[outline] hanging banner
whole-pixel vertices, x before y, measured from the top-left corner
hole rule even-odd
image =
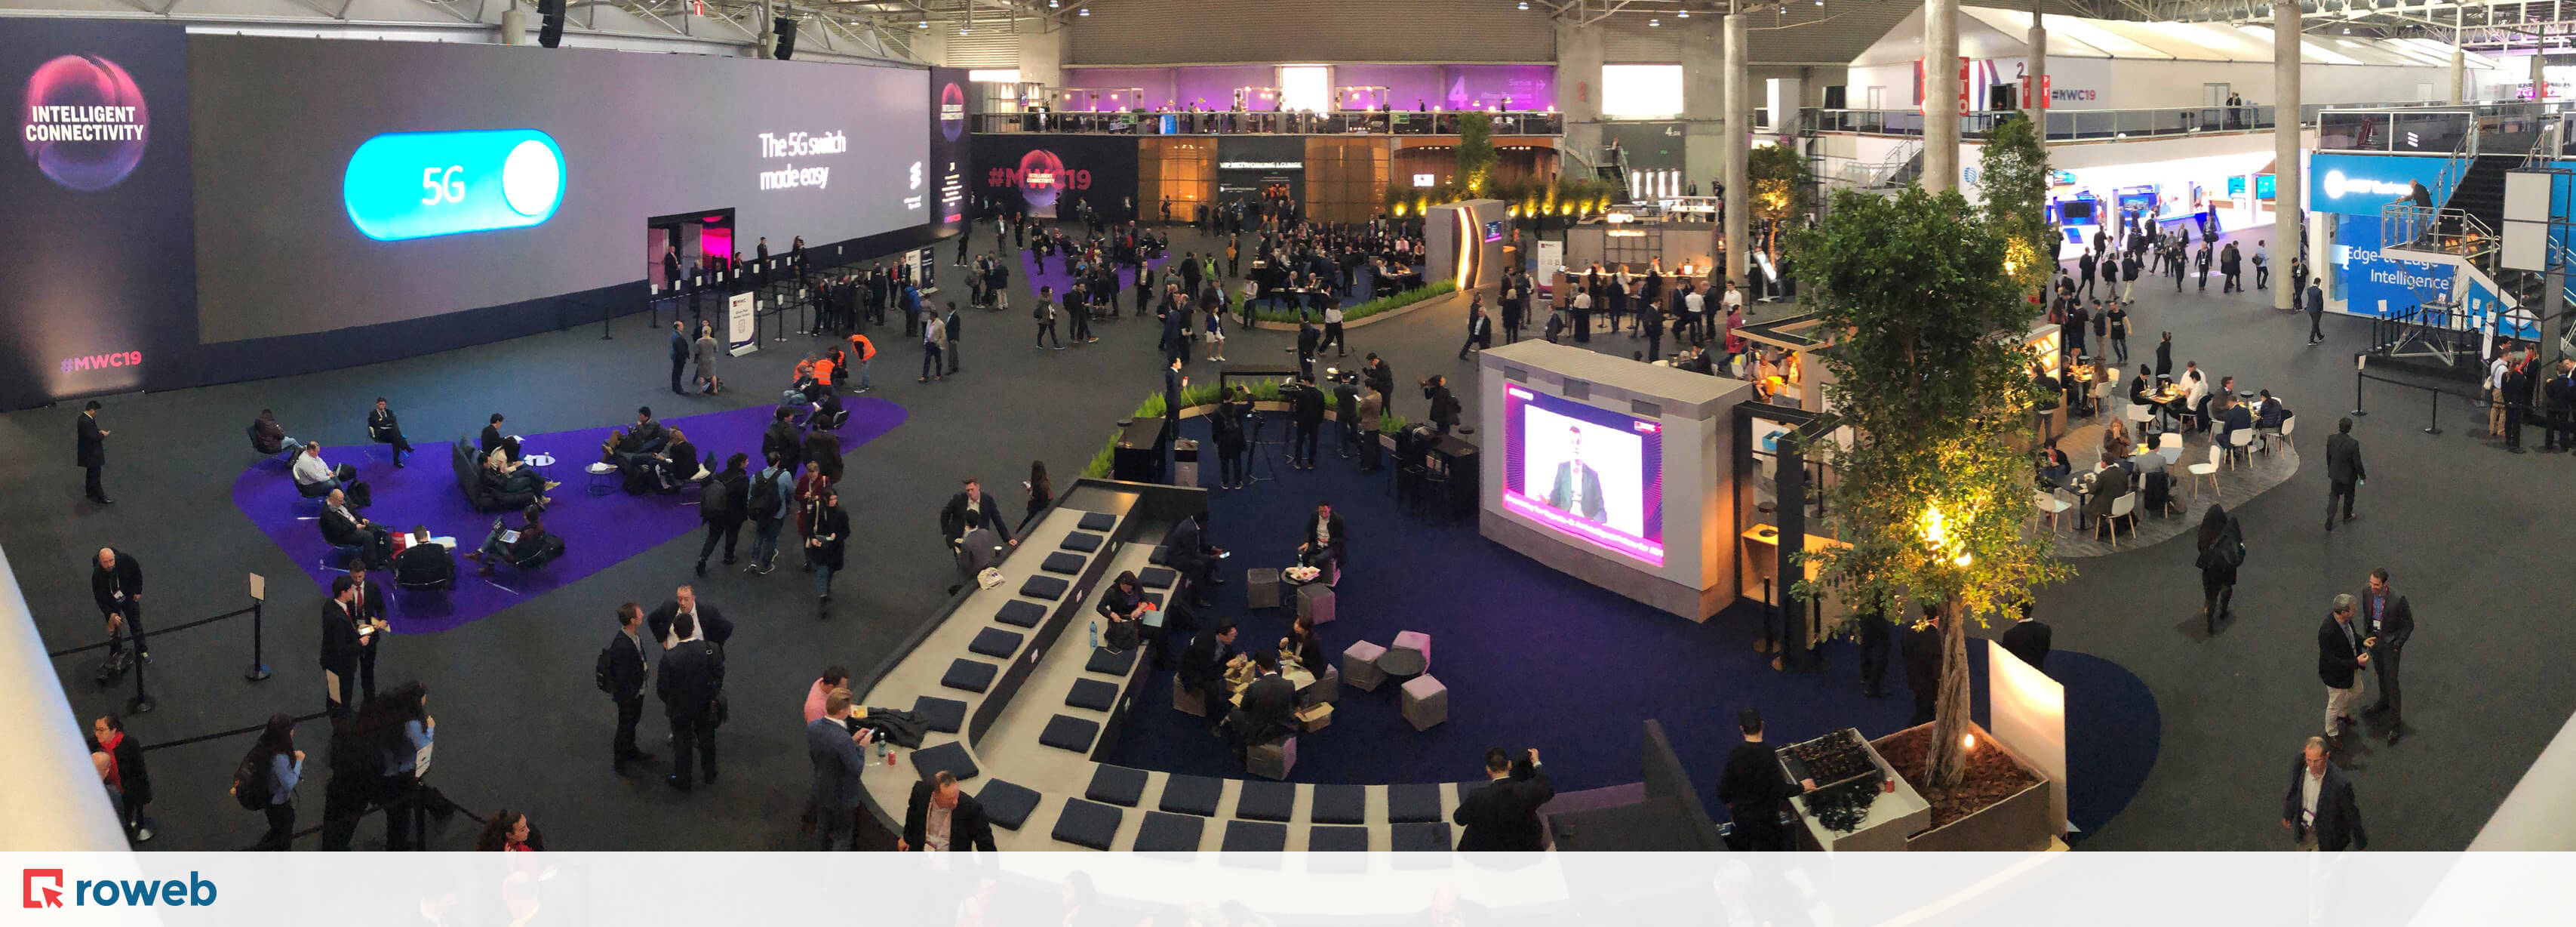
[[[728,299],[728,341],[731,346],[730,353],[736,357],[757,350],[757,304],[755,294],[749,292],[733,293]]]

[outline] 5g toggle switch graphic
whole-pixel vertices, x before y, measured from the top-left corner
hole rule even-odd
[[[344,203],[354,227],[371,238],[384,242],[535,226],[549,220],[562,201],[567,163],[553,138],[533,129],[389,133],[369,138],[351,155],[343,181]]]

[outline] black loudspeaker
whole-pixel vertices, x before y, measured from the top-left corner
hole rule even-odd
[[[1824,88],[1823,97],[1823,109],[1847,109],[1847,87],[1843,85],[1829,85]]]
[[[2018,104],[2018,87],[2010,84],[1995,84],[1989,86],[1989,102],[1988,109],[1992,111],[2005,112],[2012,111],[2020,108]]]
[[[538,9],[541,19],[539,38],[540,45],[550,49],[559,47],[565,26],[566,5],[564,0],[538,0]]]
[[[794,50],[797,22],[791,18],[779,17],[774,20],[773,29],[776,36],[776,43],[774,57],[778,60],[790,60]]]

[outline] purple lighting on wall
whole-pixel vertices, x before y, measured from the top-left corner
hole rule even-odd
[[[1385,90],[1364,92],[1357,101],[1344,96],[1338,104],[1350,108],[1436,108],[1448,111],[1495,108],[1508,98],[1514,111],[1539,111],[1554,105],[1556,72],[1555,65],[1479,64],[1427,65],[1334,65],[1332,79],[1338,87],[1381,87]],[[1231,108],[1237,88],[1267,88],[1277,83],[1276,65],[1222,65],[1155,68],[1067,68],[1064,89],[1093,89],[1091,110],[1108,111],[1143,100],[1150,106],[1170,105],[1175,110],[1187,110],[1194,102],[1217,112]],[[1277,96],[1257,93],[1247,94],[1243,105],[1248,112],[1277,110]],[[1125,92],[1115,107],[1105,96],[1111,87]]]

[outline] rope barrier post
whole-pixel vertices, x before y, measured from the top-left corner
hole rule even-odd
[[[2366,366],[2367,354],[2356,354],[2356,383],[2355,387],[2356,397],[2354,406],[2349,415],[2355,417],[2363,417],[2368,414],[2363,407],[2362,394],[2363,390],[2364,370]]]
[[[2423,432],[2429,435],[2439,435],[2443,433],[2438,426],[2438,407],[2439,391],[2427,389],[2430,408],[2430,422]]]
[[[252,664],[246,672],[245,677],[248,681],[259,682],[271,678],[271,672],[264,662],[264,618],[263,603],[255,598],[251,609],[254,631],[254,652]]]
[[[148,652],[145,633],[139,624],[134,626],[135,659],[133,664],[135,683],[135,695],[127,702],[127,714],[132,715],[148,714],[157,707],[153,699],[149,696],[145,678],[149,661],[145,656]]]

